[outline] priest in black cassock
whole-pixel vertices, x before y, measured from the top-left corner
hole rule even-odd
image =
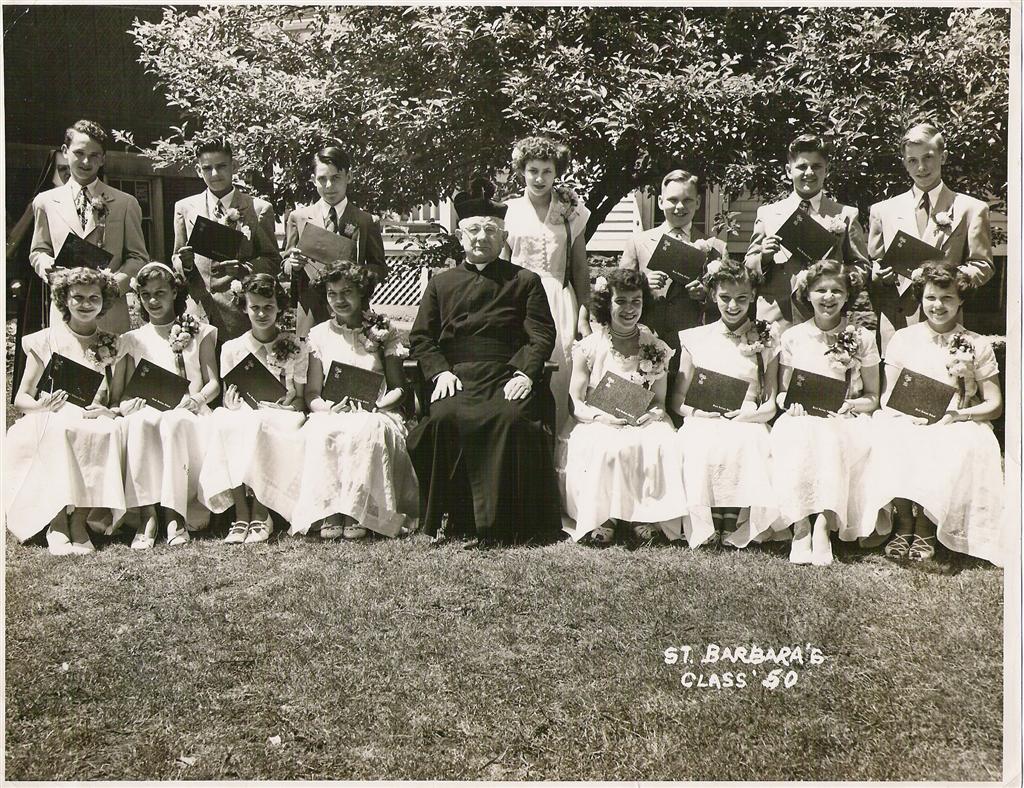
[[[555,343],[555,328],[542,284],[537,274],[498,258],[507,235],[504,229],[505,206],[475,197],[456,204],[459,232],[467,261],[430,278],[410,335],[411,352],[433,389],[428,416],[408,435],[408,448],[420,482],[425,531],[437,535],[443,513],[450,515],[446,535],[470,538],[467,546],[485,546],[491,543],[544,543],[556,540],[560,532],[560,506],[553,459],[553,438],[542,417],[553,412],[552,394],[542,381],[543,369]]]

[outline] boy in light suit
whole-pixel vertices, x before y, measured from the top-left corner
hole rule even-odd
[[[668,385],[671,386],[679,367],[679,331],[701,325],[706,319],[717,320],[717,309],[713,303],[708,303],[706,290],[698,280],[684,286],[671,280],[665,272],[647,269],[648,264],[662,238],[666,234],[691,243],[706,241],[709,260],[726,257],[725,243],[718,239],[707,239],[701,231],[692,225],[694,216],[701,203],[696,176],[684,170],[678,169],[670,172],[662,179],[659,206],[664,212],[665,221],[656,228],[634,233],[626,242],[618,267],[644,271],[655,297],[640,319],[675,351],[670,363]]]
[[[196,150],[196,171],[208,186],[205,192],[177,201],[174,212],[174,261],[185,275],[189,291],[188,312],[218,328],[217,342],[218,346],[245,333],[251,327],[246,314],[235,306],[230,291],[231,281],[243,279],[248,273],[266,273],[276,276],[279,272],[281,259],[275,237],[275,219],[272,206],[266,201],[251,196],[235,188],[233,181],[234,165],[232,148],[226,140],[214,139],[200,144]],[[238,230],[246,236],[239,251],[239,259],[216,263],[204,256],[196,255],[187,243],[198,216],[206,217]]]
[[[901,139],[900,150],[903,165],[914,184],[909,191],[874,204],[870,209],[868,248],[873,265],[872,299],[879,314],[880,345],[883,353],[895,330],[920,321],[909,278],[896,274],[890,267],[880,267],[886,250],[899,230],[938,248],[943,259],[963,271],[977,287],[992,279],[993,267],[988,204],[982,201],[951,190],[942,182],[942,168],[947,156],[941,131],[929,122],[911,127]]]
[[[108,136],[104,129],[92,121],[80,120],[66,130],[62,152],[70,167],[70,178],[65,184],[38,194],[33,201],[34,227],[29,257],[32,268],[45,282],[54,265],[55,258],[69,235],[74,234],[110,252],[113,256],[108,268],[116,280],[121,296],[99,322],[100,329],[120,335],[129,329],[129,315],[125,298],[131,279],[149,259],[142,230],[142,213],[137,199],[100,181],[98,175],[103,164]],[[54,306],[50,306],[49,325],[61,322],[61,316]]]
[[[812,315],[802,311],[797,301],[792,298],[795,276],[812,261],[795,259],[781,246],[778,231],[795,210],[802,209],[837,237],[831,255],[847,265],[859,268],[866,277],[870,267],[863,230],[857,220],[858,212],[855,207],[843,205],[823,193],[831,151],[829,143],[819,135],[803,134],[794,139],[788,147],[786,173],[793,185],[793,192],[784,199],[758,208],[750,244],[745,257],[745,266],[767,277],[757,307],[757,318],[779,322],[782,330],[793,324],[803,322]]]
[[[371,269],[377,274],[378,282],[383,282],[387,275],[382,234],[379,225],[372,215],[358,208],[348,197],[347,190],[351,180],[351,163],[348,155],[339,146],[331,145],[320,149],[312,158],[312,180],[321,200],[309,206],[298,207],[290,213],[287,223],[285,263],[292,275],[307,261],[297,250],[301,233],[307,222],[332,231],[352,240],[354,246],[353,261]],[[297,309],[297,334],[305,337],[311,327],[330,318],[331,313],[322,294],[310,304],[311,311],[300,304]]]

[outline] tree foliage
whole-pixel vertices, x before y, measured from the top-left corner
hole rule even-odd
[[[861,208],[906,186],[896,147],[910,121],[929,117],[946,130],[950,181],[972,193],[1006,200],[1009,16],[1006,9],[878,8],[801,8],[443,7],[215,6],[166,11],[158,23],[136,22],[132,30],[143,62],[187,121],[147,151],[159,162],[188,163],[194,137],[223,133],[236,143],[244,177],[279,206],[312,198],[308,156],[324,139],[336,137],[353,153],[358,200],[371,209],[403,212],[460,190],[472,171],[506,169],[515,138],[542,131],[562,137],[576,153],[570,177],[580,188],[591,211],[590,235],[619,200],[635,188],[653,187],[669,167],[684,166],[735,195],[747,189],[768,198],[781,190],[786,142],[805,129],[827,133],[836,140],[830,190]]]

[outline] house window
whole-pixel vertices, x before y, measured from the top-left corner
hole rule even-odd
[[[153,209],[152,186],[151,181],[146,179],[139,179],[108,177],[105,181],[111,186],[135,197],[140,204],[142,215],[142,229],[147,249],[154,249],[153,224]]]

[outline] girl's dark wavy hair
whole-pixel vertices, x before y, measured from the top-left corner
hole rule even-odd
[[[955,287],[960,298],[965,301],[967,297],[974,289],[974,285],[968,276],[958,268],[944,261],[929,261],[922,264],[920,275],[911,282],[914,296],[919,303],[923,298],[925,285],[930,283],[942,288]]]
[[[141,288],[152,280],[159,279],[167,281],[174,294],[172,310],[176,318],[185,312],[188,293],[185,279],[178,273],[169,274],[166,270],[159,267],[148,268],[144,267],[135,278],[136,282],[136,296],[141,292]],[[150,317],[143,304],[140,312],[143,322],[150,322]]]
[[[329,283],[335,283],[342,280],[347,280],[359,290],[363,300],[363,310],[369,308],[371,299],[378,282],[375,272],[363,265],[349,260],[338,260],[329,264],[326,270],[319,280],[318,285],[326,295],[326,288]]]
[[[844,315],[852,306],[866,283],[864,275],[860,270],[846,265],[839,261],[831,259],[823,259],[811,264],[806,270],[806,276],[798,285],[794,293],[795,299],[807,309],[812,309],[809,299],[809,292],[816,281],[825,276],[834,277],[843,282],[847,290],[847,299],[840,311]]]
[[[653,298],[645,273],[638,270],[617,268],[605,275],[608,285],[603,290],[593,290],[591,301],[591,312],[595,320],[602,325],[609,325],[611,321],[611,303],[614,291],[641,291],[643,299],[643,308],[646,312]]]
[[[722,283],[733,284],[748,284],[755,296],[762,282],[762,278],[758,272],[749,269],[741,262],[726,258],[722,260],[718,269],[710,273],[706,273],[702,279],[703,283],[713,299],[716,290]]]
[[[282,312],[289,308],[290,302],[288,294],[276,278],[267,273],[252,273],[241,280],[241,292],[232,294],[233,303],[243,312],[246,308],[246,293],[250,293],[275,300],[278,310]]]
[[[68,301],[71,286],[86,286],[95,285],[100,288],[102,299],[102,305],[99,314],[99,318],[107,313],[121,295],[116,281],[112,275],[104,271],[81,267],[59,270],[51,278],[51,300],[60,312],[65,322],[69,322],[71,317]]]
[[[547,161],[553,161],[555,168],[556,177],[562,176],[568,168],[571,155],[569,147],[564,144],[545,136],[532,136],[521,139],[515,143],[512,155],[512,161],[513,169],[519,173],[523,173],[527,163],[532,160]]]

